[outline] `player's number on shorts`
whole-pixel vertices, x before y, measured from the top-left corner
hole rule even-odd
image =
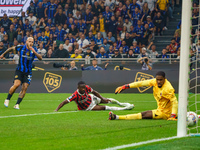
[[[46,78],[46,85],[52,85],[56,87],[59,85],[59,80],[57,79],[51,78],[47,77],[49,78]]]

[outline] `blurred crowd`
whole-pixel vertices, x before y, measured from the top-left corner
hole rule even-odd
[[[156,50],[156,45],[153,44],[153,36],[162,36],[163,30],[167,30],[166,24],[169,19],[173,18],[173,11],[175,4],[178,4],[179,0],[49,0],[35,0],[30,2],[30,6],[28,7],[26,12],[22,12],[20,17],[9,18],[5,13],[0,22],[0,54],[13,45],[24,44],[28,37],[34,37],[34,46],[38,48],[39,53],[45,58],[123,58],[132,58],[151,57],[152,59],[157,58],[168,58],[167,53],[179,53],[180,49],[181,22],[180,22],[170,45],[163,49],[160,55]],[[15,52],[6,55],[7,58],[12,58]],[[194,9],[192,14],[198,16],[198,10]],[[194,19],[194,23],[198,23]]]

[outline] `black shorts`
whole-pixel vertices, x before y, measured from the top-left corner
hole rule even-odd
[[[23,83],[28,83],[30,86],[30,84],[32,77],[32,73],[24,73],[18,70],[16,70],[15,73],[14,80],[20,80],[22,84]]]

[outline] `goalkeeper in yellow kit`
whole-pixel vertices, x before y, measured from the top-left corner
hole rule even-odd
[[[150,110],[135,114],[123,115],[119,115],[113,114],[111,111],[109,114],[109,120],[113,120],[117,119],[122,120],[127,120],[146,119],[159,119],[172,120],[176,120],[178,108],[178,104],[177,99],[174,92],[176,92],[175,91],[170,82],[165,78],[165,74],[163,71],[159,71],[156,75],[156,78],[148,80],[130,83],[117,88],[115,91],[115,95],[116,94],[120,93],[126,89],[130,88],[134,88],[146,86],[153,86],[153,93],[154,97],[157,102],[157,109],[153,110]]]

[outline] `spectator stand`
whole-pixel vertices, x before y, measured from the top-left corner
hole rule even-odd
[[[69,40],[69,45],[66,50],[70,53],[68,58],[59,58],[63,60],[69,59],[76,49],[79,49],[80,55],[83,55],[87,48],[91,48],[91,54],[92,52],[95,58],[100,52],[99,50],[101,46],[107,46],[111,45],[113,46],[111,50],[109,50],[111,56],[117,48],[122,56],[122,59],[125,60],[124,56],[129,53],[130,48],[135,58],[141,52],[143,47],[147,47],[152,40],[157,47],[157,50],[161,55],[161,51],[166,47],[162,44],[167,41],[170,45],[170,41],[174,34],[175,33],[171,31],[176,29],[176,25],[179,20],[180,15],[178,14],[182,8],[176,8],[173,15],[175,19],[168,19],[172,10],[170,9],[164,13],[162,9],[158,7],[160,4],[154,5],[147,3],[139,3],[135,0],[130,3],[130,1],[122,1],[110,3],[106,0],[105,4],[103,1],[97,1],[94,3],[86,2],[81,0],[77,1],[78,7],[73,5],[75,5],[75,1],[67,0],[65,5],[63,1],[58,1],[50,0],[50,2],[43,1],[41,2],[31,2],[27,10],[27,15],[21,11],[22,17],[17,17],[17,21],[8,17],[7,20],[11,19],[8,26],[4,26],[5,17],[0,20],[0,27],[2,31],[0,33],[3,37],[1,39],[6,50],[11,44],[13,42],[14,45],[23,44],[29,36],[34,37],[35,42],[34,44],[38,49],[41,42],[44,46],[39,48],[47,51],[42,57],[54,60],[56,52],[59,48],[60,44],[64,44],[66,40]],[[162,15],[166,20],[167,31],[163,31],[163,36],[155,36],[154,24],[152,22],[158,11],[162,11]],[[101,43],[101,45],[96,43],[91,46],[91,41],[83,43],[83,37],[91,39],[96,42],[97,35],[100,31],[102,40],[107,39],[106,45]],[[17,33],[17,37],[14,37],[14,41],[10,40],[13,39],[12,35],[4,39],[4,36],[6,36],[11,24],[14,24]],[[140,50],[135,51],[133,44],[134,41],[137,41],[137,46]],[[122,41],[125,41],[127,47],[125,51],[124,46],[118,43],[125,43]],[[22,32],[18,33],[17,26],[21,27]],[[171,60],[175,54],[172,54],[167,59]],[[122,31],[124,26],[128,27],[128,31],[126,30]],[[28,22],[24,26],[25,20],[25,19],[29,18]],[[167,8],[172,8],[171,4],[167,4]],[[36,16],[36,22],[34,19],[30,19],[32,14],[35,19]],[[127,24],[121,23],[127,19]],[[88,36],[90,32],[92,32],[92,36]],[[20,33],[21,39],[17,38]],[[67,49],[70,45],[72,49]],[[41,15],[44,10],[44,16]],[[102,19],[98,19],[100,15]],[[150,22],[147,18],[151,18]],[[148,23],[148,27],[144,25]],[[98,7],[98,10],[93,9]],[[81,25],[79,22],[81,18]],[[120,36],[122,32],[124,35]],[[93,50],[95,45],[95,51]],[[81,12],[80,14],[76,12]],[[39,31],[37,31],[39,26]]]

